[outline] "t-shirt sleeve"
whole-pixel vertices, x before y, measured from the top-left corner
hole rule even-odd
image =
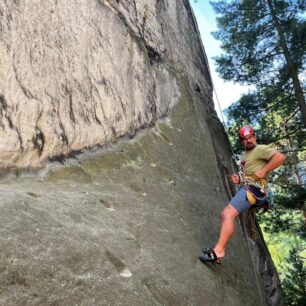
[[[270,160],[270,159],[274,154],[277,150],[274,148],[272,148],[266,145],[261,145],[259,148],[258,157],[265,160]]]

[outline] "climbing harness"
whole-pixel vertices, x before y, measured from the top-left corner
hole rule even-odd
[[[238,172],[239,176],[240,183],[242,184],[246,191],[248,200],[251,205],[255,205],[258,201],[266,201],[268,204],[268,208],[263,210],[265,211],[269,208],[271,208],[273,203],[272,192],[268,185],[268,182],[264,179],[259,179],[251,175],[251,176],[246,175],[246,162],[241,160],[241,155],[236,154],[232,157],[236,163],[239,170]]]
[[[264,179],[260,179],[258,180],[252,176],[247,176],[245,170],[246,172],[246,162],[242,160],[241,164],[242,172],[242,181],[243,185],[247,192],[247,197],[249,201],[250,198],[250,204],[252,205],[256,204],[257,199],[258,200],[266,200],[269,187]],[[257,187],[262,195],[263,196],[256,195],[254,191],[251,186]]]

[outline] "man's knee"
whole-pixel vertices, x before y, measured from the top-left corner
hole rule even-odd
[[[228,204],[222,211],[220,215],[220,217],[222,220],[229,219],[233,219],[239,215],[239,211],[233,206],[230,204]]]

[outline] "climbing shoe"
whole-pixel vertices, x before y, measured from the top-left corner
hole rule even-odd
[[[214,252],[213,248],[204,248],[203,250],[202,248],[203,255],[202,255],[198,257],[201,262],[204,263],[210,262],[211,263],[217,264],[221,264],[221,259],[217,257],[216,253]]]

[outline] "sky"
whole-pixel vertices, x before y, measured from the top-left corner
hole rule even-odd
[[[201,34],[201,38],[208,58],[210,69],[216,93],[222,110],[226,109],[229,105],[237,101],[243,93],[248,93],[249,87],[236,84],[232,82],[226,82],[221,79],[218,75],[216,71],[216,67],[214,63],[213,57],[217,56],[223,52],[220,46],[220,42],[214,39],[210,32],[217,31],[217,25],[215,20],[216,16],[212,7],[209,3],[209,0],[190,0],[194,13],[196,17],[199,30]],[[220,119],[222,119],[220,113],[219,108],[216,97],[214,95],[215,108],[217,112]]]

